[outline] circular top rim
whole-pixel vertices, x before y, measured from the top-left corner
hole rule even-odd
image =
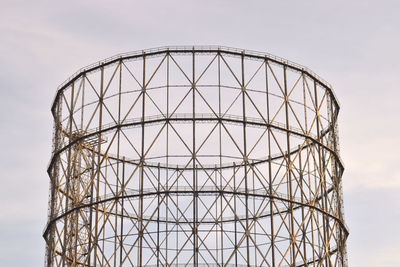
[[[104,66],[112,64],[121,60],[137,58],[145,56],[152,56],[167,53],[204,53],[202,54],[211,53],[221,53],[262,60],[268,60],[280,65],[286,66],[293,70],[303,72],[316,81],[327,90],[331,93],[332,97],[338,108],[340,108],[340,104],[335,94],[331,85],[325,80],[310,69],[309,68],[294,62],[268,53],[230,47],[214,45],[209,45],[207,46],[164,46],[142,50],[138,50],[124,53],[120,53],[108,58],[96,62],[81,68],[59,85],[57,89],[56,94],[53,100],[51,110],[54,112],[55,105],[57,101],[59,94],[83,74],[91,72]]]

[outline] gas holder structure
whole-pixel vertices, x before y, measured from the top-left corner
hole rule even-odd
[[[344,222],[341,180],[344,167],[339,155],[337,124],[339,104],[330,85],[310,70],[300,65],[269,54],[218,46],[201,47],[164,47],[117,55],[81,69],[59,87],[51,109],[54,119],[53,153],[48,169],[50,188],[48,221],[43,234],[46,241],[46,266],[327,266],[347,266],[346,251],[347,228]]]

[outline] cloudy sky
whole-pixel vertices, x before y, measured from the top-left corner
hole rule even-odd
[[[272,53],[307,66],[332,84],[341,103],[340,122],[340,141],[342,157],[345,163],[344,188],[345,218],[350,230],[348,253],[350,266],[400,266],[400,163],[399,159],[400,139],[400,89],[400,1],[370,1],[366,0],[340,1],[293,0],[279,1],[193,0],[141,1],[37,1],[0,0],[0,209],[0,266],[44,266],[45,243],[41,236],[46,221],[49,180],[46,171],[51,149],[52,120],[50,108],[57,86],[79,68],[118,53],[168,45],[221,45]]]

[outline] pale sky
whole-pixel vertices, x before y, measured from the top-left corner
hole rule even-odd
[[[49,181],[46,171],[51,151],[52,120],[50,108],[57,86],[81,67],[115,54],[167,45],[222,45],[270,53],[307,66],[332,84],[341,104],[339,127],[341,154],[345,164],[344,185],[345,220],[350,230],[348,245],[349,266],[400,266],[400,163],[399,159],[400,141],[400,89],[400,1],[389,1],[318,1],[314,0],[292,1],[230,1],[224,0],[148,1],[34,1],[0,0],[0,171],[0,266],[44,266],[45,247],[42,232],[46,222]]]

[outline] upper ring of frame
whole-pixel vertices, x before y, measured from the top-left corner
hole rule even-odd
[[[114,64],[122,60],[128,60],[137,58],[141,58],[145,56],[155,56],[167,53],[183,54],[194,53],[202,54],[219,53],[234,56],[243,56],[250,59],[257,60],[265,60],[278,65],[285,66],[294,71],[302,72],[311,78],[328,91],[332,98],[338,111],[341,106],[330,84],[308,68],[299,64],[271,54],[253,51],[222,46],[166,46],[162,47],[118,54],[92,64],[80,69],[61,84],[58,88],[51,109],[54,115],[55,107],[60,95],[66,88],[83,75],[97,70],[102,67]]]

